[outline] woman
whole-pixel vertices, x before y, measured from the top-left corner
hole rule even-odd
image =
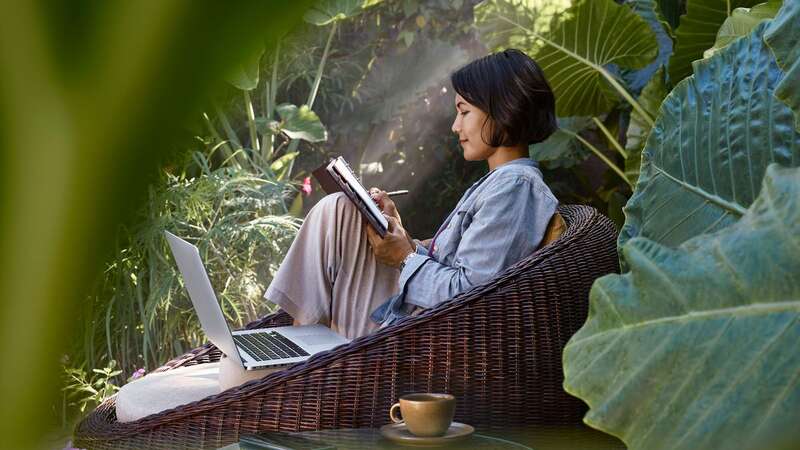
[[[389,232],[382,238],[362,220],[354,205],[342,193],[327,196],[312,208],[265,295],[295,318],[295,324],[323,323],[349,338],[359,337],[411,313],[418,308],[430,308],[475,285],[487,281],[501,271],[532,253],[538,247],[557,205],[557,200],[544,182],[536,163],[528,158],[528,145],[544,141],[556,128],[554,96],[541,70],[535,62],[521,51],[511,49],[483,57],[459,69],[451,77],[455,98],[456,117],[451,128],[458,136],[466,161],[488,161],[489,172],[469,188],[432,239],[421,242],[412,238],[404,228],[395,204],[380,189],[372,188],[370,192],[389,221]]]
[[[507,267],[531,254],[538,247],[558,202],[543,181],[536,164],[528,158],[528,145],[543,141],[555,130],[554,97],[539,66],[521,51],[509,50],[478,59],[455,72],[451,78],[455,93],[456,117],[451,130],[457,134],[467,161],[487,161],[490,171],[468,189],[433,238],[419,243],[404,229],[398,209],[380,188],[370,190],[389,221],[389,232],[382,239],[364,222],[354,204],[342,193],[326,196],[308,214],[265,296],[293,316],[296,324],[323,323],[350,339],[362,336],[420,308],[430,308],[479,283],[485,282]],[[152,375],[123,387],[117,398],[117,418],[124,423],[216,393],[279,369],[244,371],[240,365],[222,357],[217,381],[202,370],[216,370],[203,364]]]

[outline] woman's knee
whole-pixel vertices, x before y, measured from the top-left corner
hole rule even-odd
[[[357,213],[357,208],[347,197],[342,191],[324,196],[312,209],[313,211],[325,214],[332,214],[338,212],[346,214],[353,213]]]

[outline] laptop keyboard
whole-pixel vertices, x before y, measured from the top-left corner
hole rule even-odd
[[[296,344],[284,336],[276,332],[273,331],[269,332],[264,332],[233,335],[235,343],[243,349],[252,357],[258,361],[267,361],[271,360],[309,356],[309,354]]]

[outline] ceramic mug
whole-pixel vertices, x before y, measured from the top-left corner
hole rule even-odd
[[[425,437],[440,437],[446,433],[452,422],[454,415],[456,403],[455,397],[449,394],[429,393],[415,393],[401,396],[398,403],[393,404],[389,412],[389,416],[394,423],[405,423],[409,431],[415,435]],[[402,417],[397,417],[396,413],[399,408]]]

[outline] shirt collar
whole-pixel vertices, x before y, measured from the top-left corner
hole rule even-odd
[[[503,167],[515,165],[529,166],[538,168],[539,167],[537,162],[528,157],[522,157],[507,162],[500,165],[495,168],[484,175],[471,186],[474,187],[480,184],[493,173],[499,169]]]
[[[538,163],[530,158],[528,157],[521,157],[507,162],[498,166],[493,170],[496,170],[501,167],[515,165],[521,165],[534,167],[538,167]]]

